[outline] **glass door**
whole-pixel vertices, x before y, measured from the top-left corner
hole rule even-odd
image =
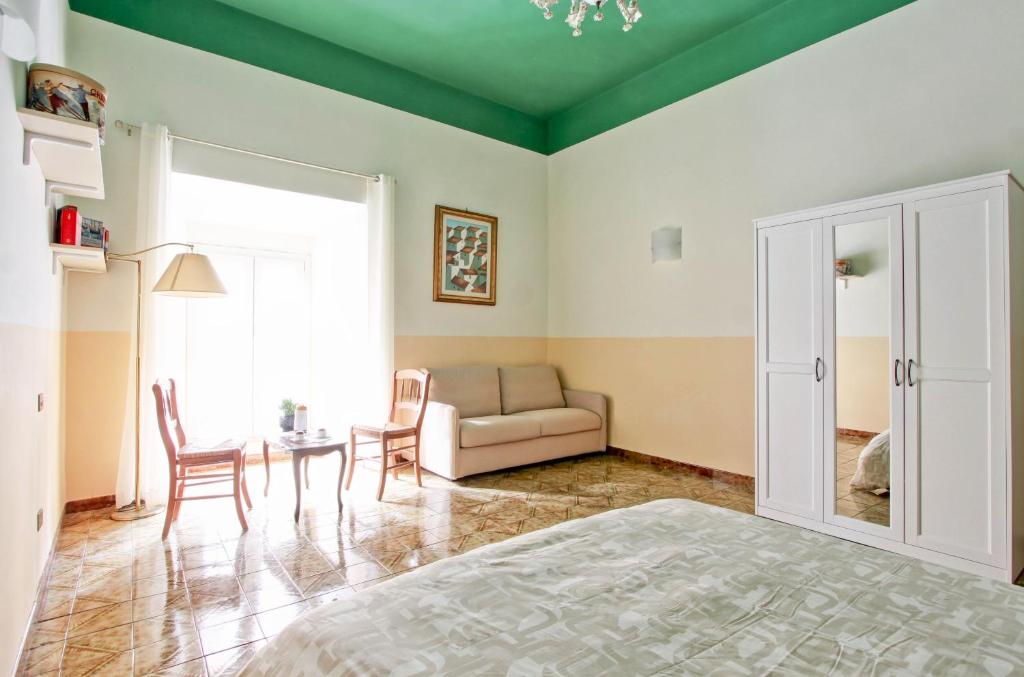
[[[228,290],[228,296],[213,301],[187,303],[185,412],[190,436],[202,439],[265,435],[278,429],[278,406],[284,398],[310,405],[311,360],[310,267],[307,257],[282,253],[209,246],[200,249],[209,256]]]
[[[903,324],[902,207],[897,205],[825,218],[824,238],[824,303],[826,364],[824,496],[826,522],[887,538],[903,540],[903,433],[905,365],[903,354]]]

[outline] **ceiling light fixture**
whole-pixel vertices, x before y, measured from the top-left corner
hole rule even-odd
[[[608,0],[571,0],[570,10],[565,22],[573,29],[572,34],[575,38],[582,35],[582,26],[591,7],[596,8],[597,12],[594,16],[594,20],[600,22],[605,18],[602,9]],[[639,8],[639,0],[615,0],[624,20],[622,30],[627,32],[631,30],[636,22],[640,20],[643,15]],[[557,4],[559,0],[530,0],[531,4],[543,10],[545,19],[550,19],[554,16],[551,7]]]

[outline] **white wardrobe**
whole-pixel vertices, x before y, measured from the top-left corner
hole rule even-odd
[[[757,220],[757,514],[936,563],[1012,582],[1024,564],[1024,189],[1007,171]]]

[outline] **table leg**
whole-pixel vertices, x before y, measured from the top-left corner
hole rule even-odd
[[[342,511],[343,504],[342,501],[342,490],[345,476],[347,456],[346,450],[343,446],[339,451],[341,458],[340,470],[339,474],[337,494],[338,509],[340,514]]]
[[[264,494],[265,498],[268,495],[270,475],[269,456],[269,443],[264,439],[262,449],[264,462],[265,466],[266,476]]]
[[[301,492],[302,488],[301,473],[301,466],[303,455],[293,451],[292,456],[292,461],[295,491],[295,502],[294,521],[298,524],[301,504]]]

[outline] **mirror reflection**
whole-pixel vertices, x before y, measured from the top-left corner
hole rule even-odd
[[[890,264],[888,219],[839,225],[834,228],[836,289],[835,294],[836,350],[836,514],[884,526],[890,525],[890,463],[889,440],[890,418],[889,356],[890,338]]]

